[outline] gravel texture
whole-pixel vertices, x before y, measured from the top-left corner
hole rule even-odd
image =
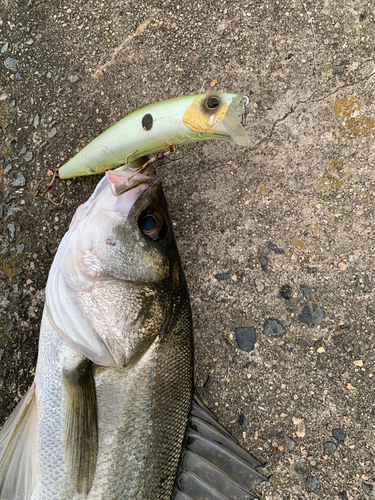
[[[170,97],[212,91],[240,92],[250,96],[246,125],[252,144],[248,149],[217,141],[183,145],[159,166],[190,291],[195,328],[195,384],[203,399],[245,448],[267,464],[265,471],[271,481],[256,488],[262,500],[317,499],[336,500],[345,493],[350,500],[374,498],[375,438],[374,361],[375,315],[374,266],[375,118],[374,9],[371,3],[352,0],[329,2],[283,1],[144,2],[105,2],[69,0],[62,2],[7,0],[0,4],[0,366],[0,424],[4,422],[31,382],[34,374],[45,286],[52,259],[78,205],[88,198],[98,181],[97,177],[56,182],[51,194],[57,203],[64,192],[63,205],[53,205],[45,198],[33,199],[39,181],[49,182],[54,171],[102,131],[136,109]],[[239,349],[234,332],[237,327],[250,325],[260,333],[268,325],[266,335],[259,334],[252,352]],[[313,316],[319,306],[324,313],[301,322],[298,318],[306,305]],[[344,446],[331,435],[334,428],[346,432]],[[290,298],[277,297],[285,283],[290,287]],[[323,444],[335,441],[336,449],[328,451]],[[289,447],[283,433],[296,444]]]

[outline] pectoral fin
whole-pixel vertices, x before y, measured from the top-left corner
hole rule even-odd
[[[95,383],[92,373],[92,362],[83,358],[76,366],[69,369],[64,369],[63,381],[64,391],[64,405],[65,411],[64,418],[65,464],[72,483],[80,494],[87,494],[92,486],[96,465],[98,449],[98,430],[97,405]]]
[[[35,486],[37,411],[35,395],[35,387],[33,384],[19,403],[3,427],[0,433],[0,500],[29,500]]]
[[[218,423],[216,417],[203,405],[196,395],[193,401],[190,421],[186,437],[185,450],[177,482],[177,490],[174,500],[249,500],[258,498],[251,490],[259,483],[267,479],[254,468],[262,465],[239,445],[235,439]]]

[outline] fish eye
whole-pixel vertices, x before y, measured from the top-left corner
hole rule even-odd
[[[138,222],[140,230],[142,231],[144,235],[155,241],[159,241],[164,238],[167,233],[167,225],[163,217],[159,213],[155,212],[148,212],[141,215]]]
[[[210,109],[214,109],[220,106],[221,102],[219,98],[215,96],[211,97],[209,97],[206,102],[206,106]]]

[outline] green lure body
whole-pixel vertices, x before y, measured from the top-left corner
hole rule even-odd
[[[68,178],[86,175],[98,174],[125,164],[126,159],[130,154],[130,162],[148,154],[176,145],[197,140],[220,139],[238,144],[242,146],[250,146],[250,140],[242,125],[243,106],[246,99],[242,94],[212,93],[180,97],[164,101],[144,107],[130,114],[108,129],[91,142],[58,170],[60,178]]]

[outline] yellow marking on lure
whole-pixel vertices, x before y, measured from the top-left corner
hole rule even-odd
[[[228,104],[225,101],[223,104],[217,96],[211,96],[205,99],[200,97],[195,98],[185,112],[182,121],[189,129],[195,132],[200,132],[212,134],[216,125],[226,114],[229,108]]]

